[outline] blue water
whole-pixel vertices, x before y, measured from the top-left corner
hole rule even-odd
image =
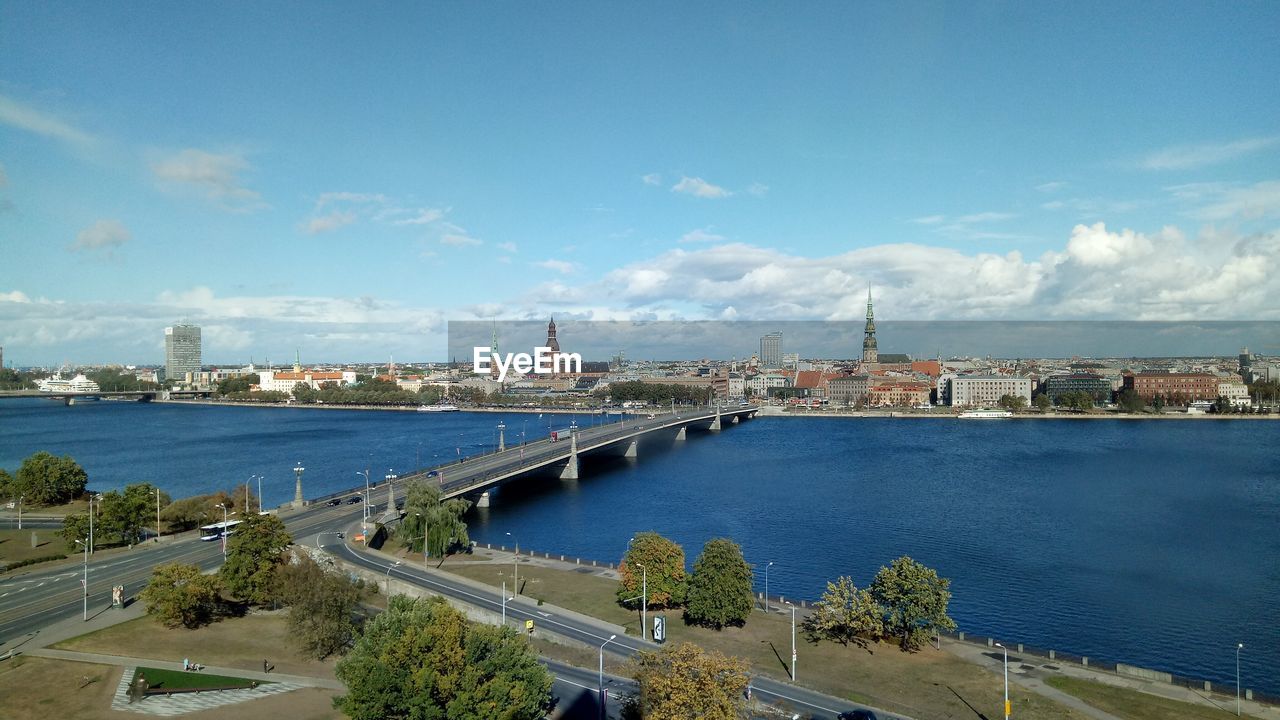
[[[1041,647],[1234,684],[1235,643],[1245,642],[1240,662],[1245,686],[1280,693],[1280,473],[1275,462],[1280,423],[1191,421],[1018,421],[763,419],[738,424],[713,437],[691,433],[688,441],[655,440],[642,445],[638,461],[585,461],[581,481],[536,478],[502,488],[490,509],[471,512],[472,539],[510,544],[509,532],[523,547],[616,562],[636,531],[655,530],[683,544],[690,564],[710,537],[733,537],[756,566],[760,590],[767,561],[771,594],[816,599],[829,579],[847,573],[861,586],[897,555],[909,554],[952,579],[952,614],[962,629]],[[237,486],[260,473],[267,507],[293,498],[293,467],[301,460],[308,498],[363,483],[356,473],[370,466],[375,477],[493,449],[498,421],[505,420],[507,443],[569,425],[567,416],[406,413],[94,403],[68,408],[46,401],[4,401],[0,403],[0,466],[13,470],[24,456],[40,449],[72,455],[86,467],[94,490],[147,480],[178,496]]]

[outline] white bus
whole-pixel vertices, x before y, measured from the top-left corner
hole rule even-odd
[[[214,541],[234,533],[234,527],[241,523],[240,519],[224,522],[220,522],[200,527],[202,541]]]

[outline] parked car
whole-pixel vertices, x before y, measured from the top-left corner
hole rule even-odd
[[[877,720],[877,716],[870,710],[854,710],[841,713],[837,716],[839,720]]]

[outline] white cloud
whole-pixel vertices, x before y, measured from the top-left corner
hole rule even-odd
[[[699,177],[692,177],[682,176],[681,180],[672,187],[670,191],[687,194],[702,198],[724,198],[733,194],[724,188],[710,183]]]
[[[770,189],[768,185],[756,182],[747,187],[746,192],[757,197],[763,197],[768,193]]]
[[[112,219],[100,219],[90,226],[80,231],[70,249],[74,251],[113,250],[131,239],[131,234],[128,230],[120,221]]]
[[[1036,185],[1034,189],[1043,193],[1051,193],[1064,188],[1067,187],[1068,183],[1063,181],[1052,181]]]
[[[444,217],[445,213],[443,210],[432,208],[420,208],[415,211],[412,217],[405,218],[393,221],[393,225],[419,225],[432,223]]]
[[[76,145],[89,145],[93,143],[93,139],[90,135],[54,116],[16,101],[4,95],[0,95],[0,122],[33,133]]]
[[[483,244],[483,241],[470,236],[461,231],[459,232],[450,232],[442,235],[439,241],[442,244],[455,247],[476,246]]]
[[[563,274],[570,274],[576,271],[578,266],[574,263],[562,260],[549,259],[532,263],[535,266],[554,271]]]
[[[946,216],[942,215],[931,215],[929,216],[924,216],[911,219],[909,222],[916,224],[927,225],[934,225],[942,223],[946,220]]]
[[[656,173],[651,173],[641,176],[641,179],[644,184],[654,186],[660,186],[662,183],[662,178],[660,174]]]
[[[16,290],[6,293],[0,293],[0,302],[23,303],[30,303],[31,301],[27,295],[20,291]]]
[[[513,242],[502,242],[495,245],[501,251],[514,254],[518,252],[517,244]]]
[[[1174,186],[1165,189],[1178,199],[1196,205],[1189,213],[1192,217],[1209,221],[1219,221],[1233,219],[1251,220],[1280,214],[1280,181],[1271,180],[1248,185],[1225,183],[1199,183]]]
[[[335,211],[326,215],[312,218],[304,224],[303,229],[306,233],[314,235],[333,231],[355,222],[356,216],[353,212]]]
[[[981,212],[978,213],[966,215],[955,218],[954,222],[960,224],[968,224],[999,221],[1007,220],[1016,217],[1014,214],[999,212]]]
[[[680,243],[720,242],[724,240],[724,236],[718,234],[712,233],[710,228],[699,228],[686,233],[679,239]]]
[[[1066,247],[1067,256],[1084,266],[1104,268],[1119,266],[1150,255],[1154,249],[1152,243],[1143,235],[1127,229],[1119,233],[1107,231],[1104,223],[1097,223],[1091,226],[1075,225]]]
[[[1154,152],[1142,159],[1139,164],[1142,168],[1150,170],[1174,170],[1196,168],[1220,163],[1271,148],[1280,144],[1280,135],[1263,137],[1249,138],[1229,142],[1174,146]]]
[[[169,188],[190,190],[228,209],[236,211],[251,211],[266,207],[258,193],[241,185],[240,174],[250,169],[248,162],[238,153],[217,154],[193,148],[187,148],[151,163],[151,170],[162,185]]]

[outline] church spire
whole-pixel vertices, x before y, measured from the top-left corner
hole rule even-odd
[[[868,292],[866,322],[864,333],[862,359],[863,363],[872,364],[878,363],[878,353],[877,342],[875,336],[875,329],[873,307],[870,285],[868,285]]]

